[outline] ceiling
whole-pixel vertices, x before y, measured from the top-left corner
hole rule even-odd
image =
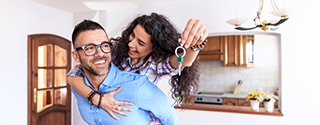
[[[64,11],[72,13],[86,12],[94,10],[109,10],[126,8],[133,7],[143,6],[153,4],[165,3],[169,2],[184,1],[182,0],[30,0],[50,7],[51,7]]]

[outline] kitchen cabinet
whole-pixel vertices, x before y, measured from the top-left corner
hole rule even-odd
[[[238,99],[238,106],[250,106],[250,101],[248,101],[245,99]],[[259,107],[261,107],[262,109],[263,105],[262,102],[261,104],[260,102]]]
[[[245,100],[246,99],[231,98],[223,98],[223,105],[228,106],[250,106],[250,102]]]
[[[226,106],[248,106],[248,107],[250,106],[250,102],[248,101],[245,100],[247,99],[232,98],[223,98],[223,105]],[[278,107],[278,102],[276,101],[274,105],[274,108],[277,109]],[[263,103],[260,103],[259,107],[262,108],[264,107]]]
[[[224,36],[224,66],[227,67],[254,67],[254,61],[253,63],[254,55],[254,36],[252,35],[235,35],[231,36]]]
[[[247,99],[232,98],[223,98],[223,105],[230,106],[250,106],[250,102],[248,101],[245,100]],[[260,106],[261,107],[262,107],[261,103]]]
[[[224,41],[225,37],[223,36],[215,36],[213,37],[208,37],[207,40],[208,40],[206,44],[203,49],[199,52],[198,57],[199,60],[202,61],[223,61],[224,57]]]
[[[224,66],[227,67],[254,67],[253,59],[254,51],[254,36],[252,35],[234,35],[230,36],[216,36],[208,37],[207,40],[208,40],[206,44],[203,49],[199,52],[198,59],[201,61],[224,61]]]
[[[238,106],[250,106],[250,101],[248,101],[245,99],[238,99]]]
[[[230,98],[223,98],[223,105],[228,106],[238,106],[238,99]]]

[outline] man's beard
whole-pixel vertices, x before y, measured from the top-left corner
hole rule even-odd
[[[84,70],[88,73],[95,76],[103,76],[107,75],[108,70],[106,71],[100,72],[100,71],[95,69],[91,66],[90,66],[87,64],[86,64],[84,60],[80,58],[80,61],[82,65]],[[109,60],[108,57],[100,57],[102,58],[97,58],[100,59]],[[104,63],[110,64],[110,62],[106,62]],[[107,66],[103,68],[107,68],[110,66]]]

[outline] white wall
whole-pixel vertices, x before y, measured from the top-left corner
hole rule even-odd
[[[267,125],[271,124],[275,125],[292,124],[298,125],[303,124],[313,125],[318,123],[318,119],[320,116],[319,100],[317,99],[318,91],[317,87],[319,83],[318,79],[320,68],[320,48],[319,42],[320,25],[316,19],[313,20],[320,10],[316,1],[309,0],[301,1],[287,1],[288,4],[297,9],[290,18],[277,32],[281,32],[281,38],[282,42],[281,47],[282,93],[283,117],[236,114],[232,113],[210,112],[190,111],[178,112],[181,125],[194,125],[198,124],[205,125],[232,125],[236,124],[241,125]],[[34,3],[27,0],[0,0],[0,37],[2,41],[0,48],[1,65],[0,66],[0,92],[2,99],[0,106],[0,124],[13,124],[22,125],[27,124],[27,39],[27,35],[34,33],[53,33],[69,39],[74,25],[73,15]],[[177,26],[182,31],[188,19],[192,17],[201,19],[208,29],[212,34],[224,32],[239,32],[232,29],[233,27],[225,23],[226,20],[236,16],[238,10],[241,16],[256,12],[258,3],[257,0],[230,0],[226,1],[218,0],[199,0],[195,1],[191,0],[184,3],[176,4],[167,4],[155,6],[150,6],[133,11],[127,13],[135,13],[155,11],[168,16]],[[117,28],[125,27],[130,20],[126,21],[121,21]],[[117,19],[116,14],[111,14],[110,18]],[[78,121],[82,118],[74,116],[74,121]],[[107,29],[112,31],[117,29]]]
[[[279,36],[267,35],[255,35],[254,44],[254,57],[255,67],[278,67],[279,65],[279,56],[280,54],[279,49],[281,42]]]
[[[0,0],[0,37],[1,41],[0,50],[0,55],[1,59],[0,66],[0,96],[2,94],[0,106],[0,125],[7,125],[11,124],[20,125],[27,125],[27,39],[27,35],[39,33],[49,33],[58,35],[68,39],[70,39],[71,33],[73,26],[73,15],[68,13],[57,10],[26,0]]]

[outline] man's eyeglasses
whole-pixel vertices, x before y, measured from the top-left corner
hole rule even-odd
[[[112,43],[110,42],[105,41],[100,44],[92,44],[94,43],[87,44],[83,46],[75,48],[76,51],[83,50],[85,54],[85,55],[90,56],[91,56],[97,53],[98,48],[100,48],[102,52],[107,53],[111,52],[111,47]]]

